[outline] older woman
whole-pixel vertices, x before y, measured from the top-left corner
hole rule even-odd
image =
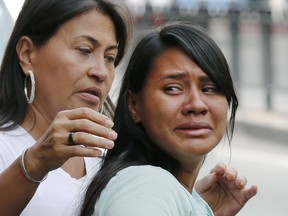
[[[0,213],[5,216],[14,215],[75,215],[75,206],[81,198],[82,189],[88,181],[91,175],[97,171],[97,165],[101,159],[97,157],[102,152],[94,148],[86,148],[82,146],[93,147],[112,148],[117,134],[111,129],[113,121],[98,111],[103,107],[111,87],[115,73],[115,68],[119,63],[124,55],[131,32],[132,20],[128,9],[119,3],[99,0],[26,0],[15,25],[3,59],[0,75],[0,180]],[[97,136],[107,138],[101,140]]]

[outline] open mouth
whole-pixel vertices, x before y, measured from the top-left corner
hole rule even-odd
[[[82,97],[86,100],[92,103],[99,103],[101,99],[102,95],[102,94],[101,90],[97,88],[91,87],[92,88],[88,88],[80,92],[79,92]]]
[[[176,131],[186,136],[193,137],[195,137],[206,136],[212,132],[212,128],[209,124],[203,123],[198,123],[200,122],[194,123],[196,122],[189,122],[191,123],[186,123],[179,125],[175,128],[175,132]]]

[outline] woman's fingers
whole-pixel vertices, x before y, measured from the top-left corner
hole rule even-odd
[[[103,155],[103,149],[109,149],[113,148],[115,140],[117,136],[116,132],[112,130],[113,123],[111,119],[100,113],[88,108],[78,108],[78,109],[62,111],[58,113],[44,134],[36,143],[33,147],[32,153],[34,153],[31,157],[38,161],[39,167],[50,170],[60,167],[67,160],[72,157],[79,156],[95,157]]]
[[[84,132],[82,134],[94,135],[96,136],[105,138],[111,140],[115,140],[117,137],[117,133],[110,128],[107,127],[99,124],[87,119],[77,119],[75,120],[69,120],[69,124],[67,121],[63,126],[64,128],[66,124],[67,125],[67,129],[66,129],[68,133],[72,132],[77,133],[77,137],[80,132]],[[86,141],[84,140],[85,136],[82,140]],[[89,138],[90,137],[85,137],[87,138]]]
[[[112,128],[114,124],[112,120],[106,116],[96,111],[89,108],[83,107],[81,108],[79,108],[71,110],[67,110],[59,112],[57,115],[64,115],[67,119],[71,120],[82,119],[86,119],[103,126],[108,128]]]
[[[224,175],[227,180],[232,181],[233,181],[237,178],[238,172],[236,169],[232,168],[228,168],[228,170],[227,168]]]
[[[107,149],[110,149],[114,147],[114,140],[116,139],[117,135],[115,132],[110,135],[110,139],[99,136],[84,132],[74,132],[73,141],[74,145],[81,145],[87,147],[95,147]]]
[[[238,176],[235,180],[235,186],[239,189],[245,188],[245,187],[247,183],[247,178],[243,176]]]
[[[218,175],[224,175],[227,169],[227,166],[223,163],[219,163],[221,162],[217,163],[211,170],[210,173],[214,173]]]

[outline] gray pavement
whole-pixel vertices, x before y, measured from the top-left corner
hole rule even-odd
[[[231,146],[228,145],[228,141],[226,140],[215,149],[207,158],[201,171],[201,176],[200,177],[208,173],[213,166],[219,161],[237,169],[239,175],[247,178],[248,182],[248,186],[255,185],[258,187],[258,194],[250,200],[240,212],[236,216],[287,216],[288,208],[287,202],[288,180],[288,145],[281,143],[249,135],[245,131],[236,129],[232,141]]]
[[[288,145],[288,116],[284,114],[281,114],[274,112],[262,110],[240,109],[237,115],[236,126],[241,130],[250,135],[264,139],[276,142],[283,143]]]

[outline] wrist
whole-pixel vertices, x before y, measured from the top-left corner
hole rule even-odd
[[[29,149],[28,147],[26,150],[24,150],[22,154],[20,159],[20,163],[23,175],[24,175],[27,180],[34,184],[39,184],[44,181],[47,177],[48,174],[42,171],[44,170],[40,169],[33,169],[33,163],[29,163],[29,160],[27,160],[27,153]]]

